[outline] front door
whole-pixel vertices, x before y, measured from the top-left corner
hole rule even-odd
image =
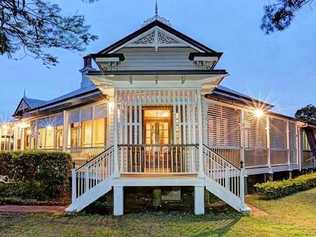
[[[172,121],[172,111],[170,107],[160,107],[145,107],[143,115],[144,115],[144,125],[143,123],[144,131],[145,157],[145,172],[166,172],[168,160],[170,149],[168,145],[171,141]]]

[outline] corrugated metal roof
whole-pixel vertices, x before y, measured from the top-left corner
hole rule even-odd
[[[47,101],[36,99],[25,97],[23,98],[24,100],[27,104],[28,105],[29,105],[31,109],[34,108],[35,108],[42,105],[46,103]]]
[[[49,105],[57,102],[62,101],[78,96],[82,94],[88,93],[88,92],[96,90],[96,88],[95,86],[91,86],[91,87],[82,88],[78,89],[66,94],[53,99],[48,101],[40,106],[41,107],[46,106],[44,105]]]
[[[88,94],[96,91],[97,87],[93,86],[92,87],[82,88],[75,90],[71,92],[58,97],[51,100],[45,101],[36,99],[26,98],[27,100],[26,102],[28,103],[32,110],[36,109],[40,107],[42,108],[56,103],[64,101],[69,99],[74,98],[83,94]],[[254,100],[258,101],[257,100],[249,96],[224,86],[218,86],[213,92],[212,94],[217,95],[223,95],[236,100],[244,99],[252,101]],[[100,93],[101,95],[101,90]]]

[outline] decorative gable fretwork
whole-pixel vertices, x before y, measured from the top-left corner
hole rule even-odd
[[[128,47],[154,47],[157,51],[159,47],[169,47],[171,46],[176,47],[180,47],[189,46],[182,41],[182,40],[171,34],[158,27],[155,27],[149,31],[146,32],[130,42],[125,46]]]
[[[131,43],[134,45],[149,45],[147,44],[151,45],[154,44],[155,38],[155,32],[153,31],[148,34],[138,39]]]

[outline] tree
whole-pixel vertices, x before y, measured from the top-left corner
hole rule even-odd
[[[295,116],[298,120],[309,123],[314,124],[316,124],[316,108],[315,106],[310,104],[296,111]]]
[[[292,22],[295,16],[295,13],[303,7],[308,4],[313,2],[313,0],[275,0],[276,2],[272,4],[266,5],[264,8],[264,15],[262,19],[262,22],[261,29],[264,30],[267,34],[271,33],[275,31],[281,31],[287,28]]]
[[[0,55],[6,55],[10,58],[19,58],[21,51],[23,56],[27,55],[41,60],[44,65],[55,65],[58,61],[57,57],[48,52],[55,48],[60,48],[69,50],[80,51],[84,50],[84,47],[92,41],[96,40],[98,36],[88,33],[89,26],[85,24],[84,17],[80,15],[66,16],[62,16],[60,7],[56,4],[52,4],[45,0],[0,0]]]

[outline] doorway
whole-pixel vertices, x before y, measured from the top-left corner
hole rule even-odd
[[[144,117],[144,123],[143,127],[144,133],[144,144],[147,145],[165,145],[170,144],[171,139],[172,123],[172,111],[170,107],[160,107],[156,106],[158,107],[146,107],[145,106],[143,115]]]
[[[164,106],[156,106],[152,107],[145,107],[143,113],[143,127],[144,135],[143,133],[144,151],[144,163],[145,173],[164,173],[169,172],[170,168],[170,162],[171,148],[170,146],[172,138],[171,131],[172,133],[172,107]]]

